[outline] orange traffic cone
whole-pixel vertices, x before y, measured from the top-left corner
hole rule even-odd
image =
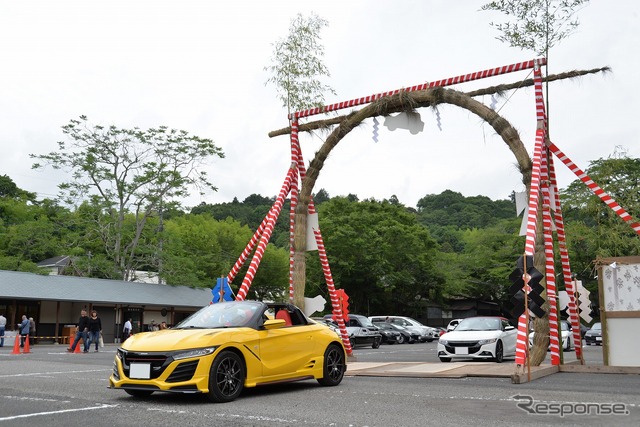
[[[20,341],[20,335],[18,334],[16,334],[15,339],[14,346],[13,350],[11,354],[20,354],[20,344],[19,339]]]
[[[82,342],[82,346],[83,345],[83,341],[84,340],[80,339],[77,344],[75,349],[74,353],[81,353],[80,347]]]
[[[30,350],[29,339],[29,335],[27,335],[25,339],[25,346],[24,344],[23,354],[31,353]]]

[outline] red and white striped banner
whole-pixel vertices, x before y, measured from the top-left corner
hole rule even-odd
[[[535,145],[533,159],[532,172],[530,188],[528,210],[527,229],[525,245],[525,253],[528,255],[534,255],[535,251],[535,247],[537,223],[537,209],[539,201],[540,185],[540,162],[543,148],[545,133],[544,129],[538,129],[536,133]]]
[[[553,160],[553,156],[549,156],[549,175],[552,193],[555,197],[553,203],[555,204],[554,211],[554,217],[562,268],[563,279],[568,297],[568,308],[573,337],[574,339],[575,352],[577,360],[582,361],[582,338],[580,330],[580,322],[577,310],[577,304],[575,296],[575,289],[570,265],[562,212]]]
[[[557,296],[555,279],[554,250],[551,213],[551,197],[549,185],[548,158],[549,154],[546,148],[541,157],[541,189],[543,200],[542,207],[545,256],[545,266],[546,288],[549,310],[548,316],[549,322],[549,331],[551,359],[551,365],[560,365],[560,349],[558,331],[558,323]]]
[[[533,68],[536,64],[541,65],[546,65],[546,58],[538,58],[540,59],[531,60],[471,73],[443,79],[431,82],[427,82],[409,87],[375,94],[329,105],[300,111],[290,114],[289,119],[306,117],[370,103],[383,97],[397,94],[403,92],[411,92],[429,89],[436,87],[443,87],[505,74]]]
[[[535,90],[536,98],[536,112],[538,120],[538,127],[536,134],[533,158],[532,172],[529,196],[526,242],[525,243],[525,255],[535,256],[535,247],[537,223],[537,211],[540,193],[540,180],[542,155],[546,133],[544,111],[544,106],[541,75],[539,67],[545,61],[534,61],[533,65],[534,69]],[[528,313],[524,312],[518,319],[518,332],[516,346],[516,365],[524,365],[527,358],[529,340],[527,335],[528,331],[528,325],[527,323]],[[528,280],[525,280],[524,292],[526,297],[530,290],[528,284]]]
[[[313,229],[314,234],[318,248],[320,259],[332,306],[332,312],[338,324],[342,340],[348,355],[352,355],[352,349],[349,337],[344,320],[341,304],[335,288],[322,236],[321,235],[320,230]]]
[[[275,213],[276,207],[274,204],[263,220],[258,228],[254,233],[251,239],[230,271],[227,277],[229,284],[231,284],[260,239],[270,219],[274,217],[274,214],[276,219],[279,214]],[[289,170],[281,191],[281,194],[284,190],[287,194],[290,189],[289,185],[290,181],[286,180],[290,173]]]
[[[554,144],[550,141],[546,141],[550,150],[597,196],[623,220],[631,226],[637,234],[640,234],[640,223],[634,221],[633,217],[626,212],[614,199],[601,188],[583,171],[576,165]]]
[[[533,160],[532,175],[530,189],[527,228],[527,233],[525,247],[525,255],[534,255],[535,245],[535,239],[537,224],[537,215],[536,215],[539,198],[540,174],[540,166],[544,133],[544,129],[538,129],[536,135],[536,139]],[[515,360],[517,365],[524,365],[526,358],[529,343],[528,336],[528,326],[527,321],[528,313],[524,312],[518,319],[518,330],[516,348],[516,356]],[[528,280],[525,280],[525,285],[524,292],[526,296],[529,293]],[[529,266],[526,267],[524,273],[526,276],[526,271]]]
[[[276,221],[281,211],[286,196],[289,192],[292,180],[297,179],[295,175],[297,171],[294,167],[290,168],[284,184],[272,209],[272,215],[268,216],[267,224],[261,237],[240,289],[238,291],[236,299],[241,301],[245,299],[263,256],[269,240],[273,231]]]

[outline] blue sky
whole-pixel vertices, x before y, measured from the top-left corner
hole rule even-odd
[[[254,194],[276,196],[289,166],[288,137],[267,138],[270,131],[287,126],[286,109],[279,103],[274,86],[264,86],[273,43],[287,35],[290,21],[299,12],[307,16],[312,11],[330,22],[321,34],[331,78],[327,81],[338,93],[326,99],[331,103],[535,58],[535,54],[510,47],[496,40],[497,32],[488,23],[505,19],[499,14],[479,11],[484,1],[447,2],[441,1],[276,1],[240,0],[232,2],[192,1],[35,1],[13,2],[0,2],[0,54],[2,58],[0,100],[0,174],[7,174],[22,188],[52,198],[66,176],[61,172],[31,170],[30,153],[43,154],[57,149],[56,142],[64,138],[60,128],[73,118],[86,114],[94,124],[147,128],[164,125],[214,140],[227,156],[212,161],[207,172],[220,191],[186,199],[184,205],[227,202]],[[439,109],[442,131],[438,127],[433,109],[419,110],[426,127],[418,135],[381,128],[378,143],[372,140],[372,119],[349,134],[334,150],[319,177],[315,190],[325,188],[331,196],[353,193],[362,198],[384,199],[396,195],[403,204],[413,207],[421,197],[449,189],[470,196],[481,194],[498,200],[524,188],[512,154],[492,130],[471,113],[444,105]],[[589,161],[609,156],[622,147],[633,157],[640,157],[638,108],[637,59],[635,52],[640,44],[640,2],[623,0],[614,2],[593,1],[577,14],[581,23],[576,33],[553,49],[549,57],[549,73],[610,66],[613,72],[550,85],[550,127],[552,140],[584,170]],[[499,112],[517,128],[530,152],[534,149],[535,107],[532,87],[512,92],[498,102]],[[457,86],[462,91],[529,78],[528,71]],[[302,136],[303,156],[308,163],[326,135]],[[566,187],[576,177],[557,161],[559,187]],[[490,105],[490,96],[478,99]]]

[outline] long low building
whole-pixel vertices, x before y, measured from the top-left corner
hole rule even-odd
[[[169,325],[174,325],[199,309],[211,303],[212,293],[210,288],[193,288],[186,286],[178,286],[56,275],[44,275],[21,272],[0,270],[0,311],[7,319],[7,331],[15,331],[23,314],[35,318],[37,340],[67,343],[79,318],[81,309],[97,311],[102,323],[104,342],[119,342],[122,335],[122,326],[126,319],[132,319],[134,333],[147,330],[152,321],[159,325],[163,320]]]

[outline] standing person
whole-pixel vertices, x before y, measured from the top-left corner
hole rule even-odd
[[[167,325],[166,321],[162,321],[160,325],[160,330],[162,330],[167,329]]]
[[[25,342],[27,335],[29,335],[30,328],[30,324],[28,319],[26,315],[22,315],[22,321],[19,325],[19,331],[21,338],[20,343],[20,347],[24,347]]]
[[[33,317],[29,317],[30,330],[29,331],[29,339],[30,345],[33,345],[35,342],[36,329],[36,325],[34,320]]]
[[[4,339],[6,328],[6,323],[7,319],[1,314],[0,315],[0,347],[3,347],[4,345]]]
[[[99,341],[102,327],[101,324],[101,320],[98,316],[96,310],[91,310],[91,316],[88,321],[89,333],[89,339],[85,345],[84,352],[87,353],[91,342],[93,342],[95,346],[95,352],[98,352]]]
[[[128,339],[131,333],[132,329],[131,317],[124,323],[123,332],[123,337],[122,342],[126,341],[126,339]]]
[[[80,339],[82,339],[85,347],[86,348],[85,352],[89,351],[87,345],[88,337],[88,323],[89,319],[87,313],[85,309],[82,309],[81,312],[76,329],[76,333],[74,341],[71,347],[66,351],[73,353]]]

